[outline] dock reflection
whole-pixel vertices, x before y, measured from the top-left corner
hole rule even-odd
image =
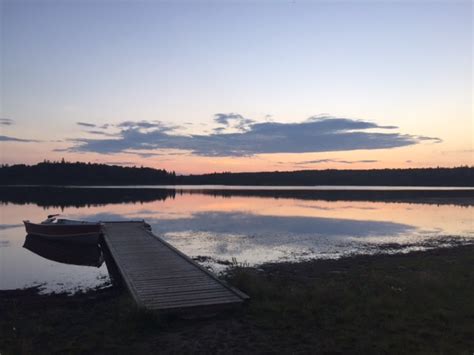
[[[99,268],[104,262],[104,256],[101,249],[98,245],[79,245],[48,240],[34,235],[27,235],[24,243],[22,247],[46,259],[65,264],[96,267]]]

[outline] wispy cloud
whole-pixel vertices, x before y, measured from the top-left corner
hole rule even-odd
[[[147,158],[155,156],[163,156],[166,154],[164,153],[144,152],[137,151],[139,152],[131,151],[123,151],[123,153],[140,156],[140,157],[145,158]]]
[[[90,134],[106,136],[111,137],[115,137],[119,136],[119,134],[109,133],[105,131],[95,130],[85,130],[85,132]]]
[[[364,159],[366,160],[361,160],[349,162],[350,163],[373,163],[378,162],[378,160]]]
[[[0,141],[7,142],[22,142],[27,143],[36,142],[40,142],[37,140],[23,139],[12,137],[0,135]]]
[[[442,141],[442,139],[434,137],[424,136],[417,136],[416,138],[420,141],[431,141],[433,143],[441,143]]]
[[[189,155],[188,153],[181,151],[177,151],[163,150],[159,152],[141,151],[123,151],[122,153],[139,156],[143,158],[156,157],[161,157],[178,156]]]
[[[8,126],[12,125],[14,121],[12,119],[6,118],[0,118],[0,125],[3,125]]]
[[[96,127],[96,125],[91,123],[81,122],[76,122],[77,125],[85,127],[94,128]]]
[[[116,125],[116,127],[127,130],[139,130],[137,131],[146,130],[154,130],[160,132],[170,132],[182,127],[178,125],[173,125],[159,121],[155,120],[156,121],[150,121],[142,120],[140,121],[125,121],[120,123]]]
[[[112,165],[129,166],[134,166],[138,164],[135,162],[123,161],[117,162],[111,161],[113,162],[105,162],[102,164]]]
[[[76,122],[76,124],[82,127],[83,131],[84,132],[90,134],[97,135],[101,135],[107,137],[116,137],[120,136],[116,133],[109,132],[109,128],[113,128],[115,126],[111,124],[109,124],[97,125],[92,123],[84,122]]]
[[[392,126],[380,126],[371,122],[344,118],[322,117],[314,117],[299,123],[286,123],[270,122],[256,123],[235,113],[229,114],[215,114],[216,123],[246,128],[241,131],[230,133],[219,131],[207,134],[184,135],[173,132],[176,127],[156,121],[125,121],[116,126],[120,129],[116,139],[91,139],[79,138],[74,140],[74,146],[69,148],[70,151],[91,152],[106,154],[123,152],[129,150],[148,150],[164,149],[185,150],[199,156],[250,156],[258,154],[287,153],[301,153],[379,149],[387,149],[412,145],[427,141],[439,141],[441,139],[393,132],[398,127]]]
[[[321,159],[317,160],[314,160],[304,161],[293,163],[296,165],[307,165],[311,164],[332,163],[351,164],[362,163],[374,163],[379,161],[377,160],[372,160],[368,159],[362,160],[357,160],[351,161],[347,160],[331,159]]]
[[[221,133],[225,131],[230,131],[243,132],[247,131],[251,129],[251,125],[255,123],[255,121],[251,119],[243,117],[242,115],[235,113],[218,113],[214,115],[214,122],[222,126],[213,129],[215,133]]]
[[[454,150],[446,151],[442,151],[441,154],[454,154],[465,153],[470,154],[474,153],[474,149],[463,149],[459,150]]]

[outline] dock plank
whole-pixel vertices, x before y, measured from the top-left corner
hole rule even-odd
[[[153,310],[168,310],[204,307],[240,304],[246,300],[248,296],[225,283],[165,241],[147,230],[141,222],[106,222],[103,229],[105,242],[127,287],[138,305]]]

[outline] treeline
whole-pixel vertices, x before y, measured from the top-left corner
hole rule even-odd
[[[287,172],[230,173],[219,173],[199,175],[182,176],[178,177],[178,183],[194,185],[208,184],[213,185],[257,185],[261,186],[268,185],[285,186],[344,185],[369,186],[474,186],[474,167],[458,167],[456,168],[431,168],[409,169],[384,169],[362,170],[311,170]]]
[[[63,162],[45,162],[30,166],[26,165],[0,166],[0,185],[169,185],[229,185],[290,186],[341,185],[370,186],[474,186],[474,167],[438,168],[403,169],[353,170],[311,170],[287,172],[227,173],[218,173],[198,175],[178,176],[173,172],[169,172],[165,170],[140,167],[126,167],[102,164],[80,163]]]
[[[79,162],[73,163],[63,161],[61,162],[50,162],[46,161],[32,166],[22,164],[9,166],[3,165],[0,169],[0,184],[5,185],[104,185],[141,185],[174,184],[176,177],[175,172],[167,172],[166,170],[141,167],[126,167],[111,165]]]

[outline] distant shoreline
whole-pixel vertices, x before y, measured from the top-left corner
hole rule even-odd
[[[84,163],[54,162],[45,162],[30,166],[20,164],[11,166],[5,165],[0,167],[0,185],[82,186],[189,186],[193,185],[238,186],[287,186],[298,187],[333,186],[382,186],[386,188],[391,187],[447,187],[474,187],[474,167],[397,169],[347,170],[311,170],[235,173],[228,172],[194,175],[181,175],[161,169],[156,169],[140,167],[124,167],[112,165]]]

